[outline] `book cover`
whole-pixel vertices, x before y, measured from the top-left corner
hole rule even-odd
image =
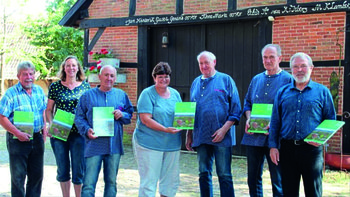
[[[29,139],[33,139],[34,123],[34,112],[22,111],[15,111],[14,114],[13,123],[14,121],[14,126],[22,132],[30,134],[32,137]],[[13,136],[13,139],[17,139],[17,137]]]
[[[248,130],[248,132],[257,133],[268,133],[268,129],[266,129],[266,128],[270,122],[272,113],[273,104],[266,104],[258,103],[254,103],[252,107],[251,115],[250,120],[250,127]]]
[[[71,113],[64,111],[60,109],[57,109],[53,122],[49,131],[49,132],[52,136],[58,139],[65,141],[67,141],[69,135],[74,122],[75,115]]]
[[[193,129],[194,127],[195,115],[196,107],[196,103],[194,102],[177,102],[175,105],[175,112],[174,116],[173,127],[174,127],[178,129]]]
[[[324,120],[321,124],[316,127],[314,131],[309,134],[304,140],[306,142],[315,142],[320,144],[324,144],[325,143],[342,127],[345,123],[344,121],[332,120]]]
[[[114,113],[113,115],[114,108],[112,107],[93,107],[93,126],[94,136],[99,136],[101,137],[106,136],[111,137],[109,136],[114,136]]]

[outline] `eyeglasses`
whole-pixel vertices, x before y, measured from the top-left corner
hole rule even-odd
[[[302,66],[292,66],[292,69],[297,70],[299,70],[301,68],[303,70],[307,68],[309,66],[305,65],[300,65]]]

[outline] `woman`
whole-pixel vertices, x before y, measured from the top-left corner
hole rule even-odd
[[[137,106],[139,116],[138,117],[136,128],[134,132],[133,143],[135,157],[137,161],[140,180],[139,196],[146,197],[150,196],[155,197],[157,186],[159,180],[159,192],[162,197],[166,196],[170,197],[175,195],[179,185],[179,159],[181,144],[181,136],[178,129],[172,128],[174,116],[175,102],[182,102],[178,91],[168,86],[170,82],[171,69],[168,63],[160,62],[154,67],[152,74],[155,84],[143,90],[139,98]]]
[[[82,67],[75,56],[68,56],[61,64],[59,75],[60,80],[51,84],[49,88],[47,109],[46,110],[46,119],[51,127],[55,110],[56,109],[60,109],[74,114],[76,106],[80,97],[86,90],[90,89],[90,85],[85,81],[84,82],[85,76]],[[57,179],[60,183],[63,197],[70,197],[70,191],[71,177],[70,174],[70,166],[72,166],[72,181],[74,185],[75,196],[80,196],[85,164],[84,163],[84,146],[85,142],[83,137],[79,134],[75,125],[73,124],[69,135],[67,141],[65,141],[52,137],[50,140],[53,151],[56,159],[57,169]]]

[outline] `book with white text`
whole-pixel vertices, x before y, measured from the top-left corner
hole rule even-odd
[[[304,140],[306,142],[315,142],[320,144],[324,144],[341,128],[342,128],[345,123],[344,121],[332,120],[325,119],[320,125],[318,125],[314,130],[314,131],[309,134]]]
[[[254,103],[252,106],[252,109],[250,119],[250,127],[248,130],[248,132],[255,133],[268,133],[268,129],[266,128],[269,124],[271,119],[273,104]]]

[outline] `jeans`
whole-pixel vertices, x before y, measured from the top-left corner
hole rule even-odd
[[[152,197],[156,196],[157,184],[159,180],[159,193],[164,196],[171,197],[175,196],[180,183],[179,170],[179,163],[180,151],[172,151],[168,152],[153,150],[141,146],[137,143],[136,137],[133,138],[133,146],[134,150],[135,158],[138,164],[138,169],[140,177],[139,197]]]
[[[119,163],[121,155],[119,154],[110,154],[106,155],[99,155],[85,158],[86,167],[83,184],[81,196],[86,197],[91,197],[95,196],[95,190],[102,164],[103,162],[104,183],[105,181],[104,193],[104,197],[115,197],[117,193],[117,189],[116,180],[118,171]]]
[[[11,179],[11,196],[16,197],[39,197],[41,194],[42,183],[43,177],[43,168],[44,144],[42,136],[40,133],[36,133],[33,135],[33,139],[28,142],[22,142],[17,139],[12,139],[12,134],[7,133],[7,147],[9,154],[10,169]],[[27,179],[26,188],[24,188],[26,177],[27,175]]]
[[[291,141],[281,140],[280,157],[280,163],[281,167],[282,179],[283,193],[285,197],[299,197],[300,182],[300,178],[303,177],[304,190],[305,196],[322,197],[322,181],[323,173],[322,175],[323,165],[323,146],[317,147],[308,144],[296,145]]]
[[[263,192],[262,179],[263,169],[265,157],[266,157],[269,168],[272,187],[273,195],[275,197],[279,197],[283,196],[282,187],[280,168],[279,164],[276,166],[271,160],[270,155],[270,151],[268,147],[246,146],[247,153],[248,173],[248,181],[249,191],[250,197],[263,197]]]
[[[72,166],[72,180],[73,184],[79,185],[83,183],[84,169],[85,165],[84,156],[84,151],[85,141],[84,137],[77,133],[70,133],[70,134],[66,142],[62,140],[52,137],[50,140],[53,151],[55,156],[57,167],[57,175],[56,179],[60,182],[65,182],[71,180],[70,173],[70,166]]]
[[[197,157],[199,164],[199,181],[201,197],[213,197],[212,174],[212,168],[214,159],[215,157],[216,172],[218,176],[220,188],[221,197],[234,197],[234,190],[231,170],[232,152],[232,147],[220,147],[212,145],[202,144],[196,148],[197,153]]]

